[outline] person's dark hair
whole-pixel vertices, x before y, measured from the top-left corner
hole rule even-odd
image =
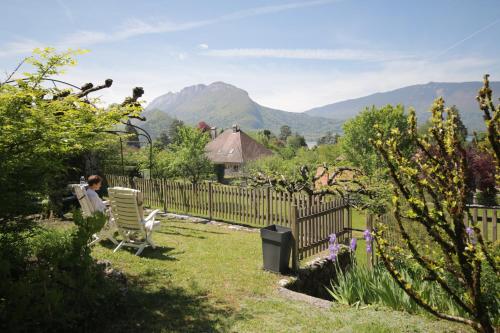
[[[89,186],[100,183],[104,179],[98,175],[91,175],[90,177],[89,175],[87,182]]]

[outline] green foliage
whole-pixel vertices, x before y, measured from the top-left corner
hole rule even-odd
[[[328,145],[337,144],[339,140],[340,137],[339,134],[335,133],[335,135],[330,131],[328,131],[324,136],[318,139],[317,144],[318,146],[323,145]]]
[[[161,131],[159,137],[155,140],[154,144],[155,148],[162,149],[167,149],[168,146],[172,141],[167,132],[165,131]]]
[[[178,143],[179,139],[179,131],[184,125],[184,124],[181,120],[175,119],[171,122],[171,123],[168,130],[168,136],[170,140],[170,143]]]
[[[44,78],[61,73],[64,67],[75,64],[74,55],[82,52],[70,51],[56,54],[52,49],[35,50],[35,55],[27,60],[37,70],[32,73],[24,73],[24,80],[17,80],[16,84],[0,84],[0,148],[0,185],[3,195],[0,205],[0,216],[29,212],[34,209],[33,205],[51,193],[51,182],[57,174],[64,174],[67,170],[65,163],[69,158],[99,145],[105,136],[102,131],[109,129],[127,115],[139,113],[138,106],[116,106],[107,110],[101,109],[94,106],[97,101],[90,99],[90,103],[76,95],[44,84]]]
[[[302,147],[307,147],[307,144],[304,137],[296,133],[295,135],[291,135],[287,137],[286,141],[288,146],[296,150]]]
[[[376,138],[370,141],[387,166],[392,183],[394,215],[404,244],[392,244],[385,238],[385,226],[381,223],[376,233],[377,245],[382,261],[398,285],[423,309],[443,319],[465,323],[481,332],[493,332],[492,321],[494,319],[488,309],[496,306],[492,303],[483,287],[482,278],[487,270],[491,269],[498,277],[498,258],[491,254],[478,226],[467,227],[463,220],[468,217],[467,196],[470,190],[467,180],[468,161],[461,130],[457,120],[458,111],[454,108],[445,108],[443,98],[436,100],[432,108],[431,124],[426,135],[418,135],[415,112],[411,109],[408,119],[407,131],[403,132],[396,129],[387,129],[375,124]],[[394,260],[396,255],[404,256],[406,260],[415,262],[435,287],[440,289],[460,311],[459,315],[451,316],[433,304],[432,295],[416,288],[414,283],[400,272]],[[409,142],[416,152],[411,156],[407,156]],[[420,233],[415,235],[409,231],[416,226],[420,227]]]
[[[98,322],[110,314],[114,307],[108,300],[117,298],[117,290],[105,279],[101,268],[96,265],[90,254],[90,249],[86,246],[94,232],[102,228],[106,217],[102,214],[84,218],[76,211],[73,217],[77,227],[71,230],[59,231],[51,228],[33,227],[30,221],[20,220],[3,221],[0,227],[0,305],[0,329],[4,331],[45,331],[49,332],[62,331],[71,327],[75,328],[79,327],[84,331],[97,326]]]
[[[375,126],[376,123],[387,135],[394,130],[399,130],[401,134],[407,130],[407,123],[403,106],[399,105],[395,107],[388,105],[381,108],[372,107],[366,109],[355,117],[344,124],[344,135],[341,140],[344,154],[346,158],[352,165],[361,169],[365,175],[371,176],[380,169],[385,167],[383,159],[377,155],[374,147],[370,144],[370,140],[375,140],[377,133]],[[404,147],[403,151],[408,157],[408,139],[402,138],[401,146]],[[379,139],[384,141],[384,138]]]
[[[168,167],[168,172],[173,176],[189,179],[192,183],[196,183],[203,179],[209,178],[213,173],[214,169],[212,164],[205,154],[205,147],[210,139],[209,135],[194,128],[182,126],[178,128],[177,139],[170,147],[171,153],[173,157]]]
[[[451,107],[455,109],[455,111],[457,116],[453,119],[456,125],[458,134],[460,140],[465,143],[468,133],[468,131],[463,122],[461,118],[457,108],[454,106]],[[423,135],[427,134],[427,133],[432,126],[432,118],[429,118],[427,121],[418,127],[418,134]]]
[[[288,137],[292,135],[292,132],[290,126],[286,125],[282,125],[280,129],[279,139],[283,141],[286,141]]]

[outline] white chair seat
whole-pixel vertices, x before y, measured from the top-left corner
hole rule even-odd
[[[152,238],[153,231],[161,223],[154,219],[159,210],[155,210],[149,214],[145,219],[143,216],[142,197],[142,193],[137,190],[126,188],[116,187],[107,189],[110,197],[111,212],[119,232],[123,239],[114,250],[115,252],[124,246],[138,248],[136,255],[140,255],[144,249],[149,246],[155,248]]]

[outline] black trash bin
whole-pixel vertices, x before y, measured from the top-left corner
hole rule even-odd
[[[289,271],[289,263],[292,241],[292,233],[290,228],[277,225],[270,225],[260,230],[261,234],[263,255],[264,269],[275,272],[286,273]]]

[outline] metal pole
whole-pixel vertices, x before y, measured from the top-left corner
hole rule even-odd
[[[121,137],[122,136],[119,136],[120,144],[121,151],[120,149],[121,155],[121,160],[122,172],[122,176],[125,176],[124,164],[123,149],[123,143]]]
[[[152,168],[153,164],[152,159],[152,139],[148,132],[146,131],[142,128],[129,122],[123,124],[128,125],[143,132],[145,134],[141,134],[146,137],[150,146],[150,161],[149,165],[150,169],[150,178],[152,174]],[[137,134],[141,135],[140,133]]]

